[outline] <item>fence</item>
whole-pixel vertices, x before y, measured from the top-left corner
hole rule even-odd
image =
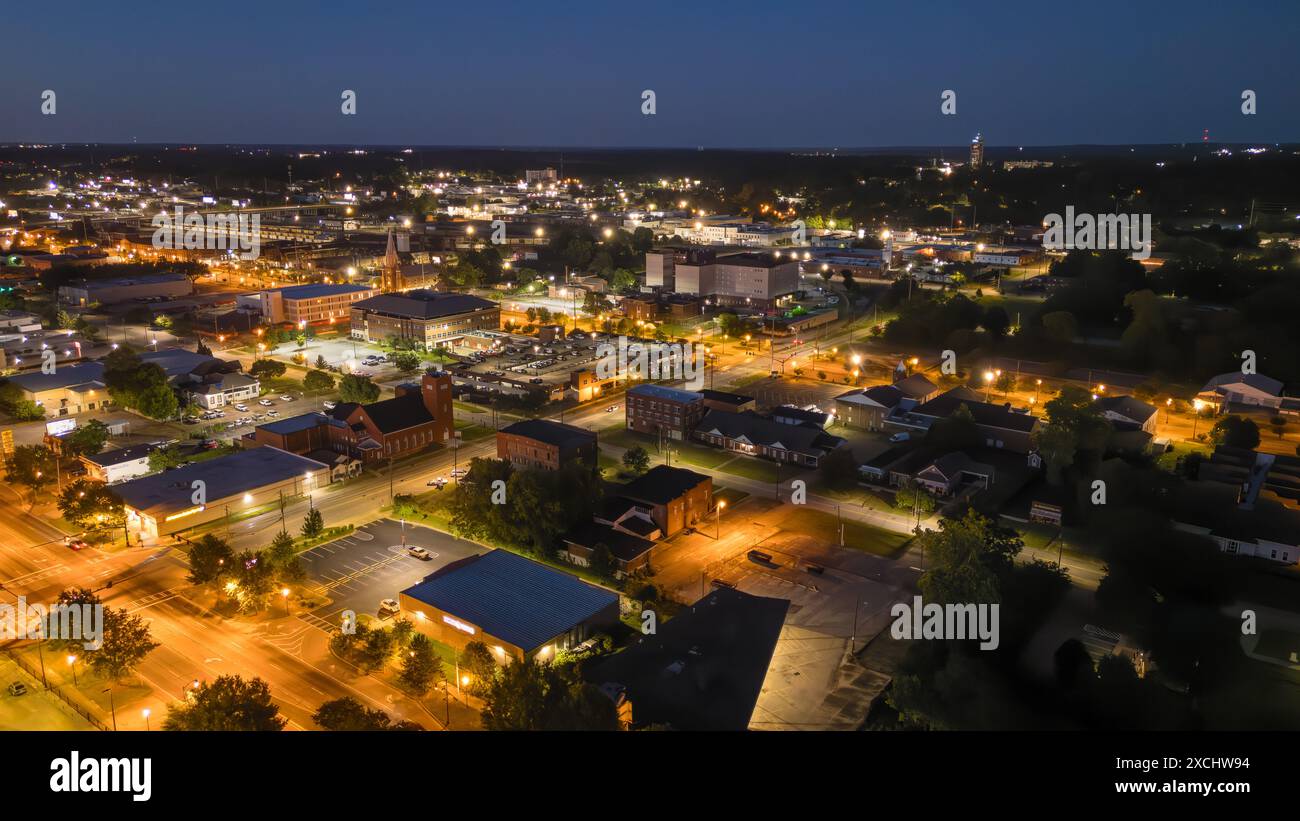
[[[77,703],[65,693],[60,686],[46,684],[46,689],[50,691],[77,713],[101,731],[106,731],[110,728],[84,707]],[[35,668],[25,659],[12,650],[5,650],[6,654],[20,667],[35,679],[45,681],[39,669]]]

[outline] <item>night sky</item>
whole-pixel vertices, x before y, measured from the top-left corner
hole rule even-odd
[[[1300,58],[1295,50],[1300,4],[1294,0],[1130,2],[745,2],[335,2],[11,3],[0,20],[5,45],[0,64],[0,141],[331,143],[422,145],[757,147],[868,147],[964,144],[979,130],[991,146],[1194,142],[1207,127],[1213,141],[1300,141]],[[957,116],[939,114],[942,90],[957,91]],[[344,88],[358,94],[357,116],[339,113]],[[41,91],[57,91],[57,114],[40,115]],[[1258,114],[1240,112],[1242,89],[1258,92]],[[657,92],[657,115],[641,115],[641,90]]]

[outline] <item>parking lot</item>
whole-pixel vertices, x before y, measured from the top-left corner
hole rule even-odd
[[[317,595],[329,598],[329,602],[314,609],[306,619],[322,627],[338,625],[345,609],[376,616],[380,600],[395,598],[399,592],[450,563],[486,551],[484,547],[429,528],[383,519],[363,525],[347,536],[318,546],[299,555]],[[423,560],[410,555],[408,551],[412,546],[428,550],[429,560]]]

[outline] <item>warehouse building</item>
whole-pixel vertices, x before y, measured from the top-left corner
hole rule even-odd
[[[330,469],[322,463],[272,447],[260,447],[189,464],[172,470],[127,481],[114,488],[124,502],[128,531],[143,544],[155,544],[159,538],[191,527],[309,492],[327,485],[330,480]]]
[[[617,622],[619,614],[619,595],[510,552],[498,549],[452,563],[398,594],[402,615],[413,622],[416,629],[436,640],[460,650],[473,640],[485,644],[499,663],[524,659],[551,660],[557,651],[570,649]]]

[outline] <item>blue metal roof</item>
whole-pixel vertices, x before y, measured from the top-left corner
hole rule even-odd
[[[262,424],[257,427],[279,435],[286,435],[313,428],[326,423],[327,419],[324,415],[318,412],[310,412]]]
[[[656,384],[640,384],[628,389],[628,394],[643,395],[654,398],[683,403],[703,401],[700,394]]]
[[[485,632],[530,652],[617,602],[618,595],[586,583],[569,574],[555,570],[507,551],[498,549],[440,571],[404,591],[405,595],[428,604],[476,626]]]

